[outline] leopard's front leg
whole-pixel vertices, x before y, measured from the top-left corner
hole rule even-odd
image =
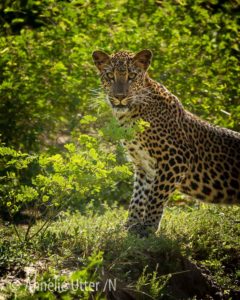
[[[151,190],[152,181],[143,168],[136,166],[135,169],[134,181],[133,192],[132,198],[129,206],[128,219],[125,225],[130,232],[138,233],[141,229],[143,225],[144,221],[146,206],[148,199],[149,194]]]
[[[174,166],[169,167],[168,163],[162,165],[159,169],[153,182],[151,188],[145,208],[144,221],[143,223],[146,231],[157,231],[159,227],[161,219],[163,214],[164,206],[171,195],[180,184],[184,177],[184,173],[187,169],[187,167],[183,165],[181,167],[182,172],[176,172],[176,170],[180,170],[180,168],[174,168]]]
[[[161,178],[163,174],[157,178],[155,178],[148,200],[146,204],[145,213],[143,223],[146,231],[156,232],[158,230],[163,213],[164,207],[170,196],[174,191],[175,189],[175,184],[173,183],[167,183],[162,181]]]

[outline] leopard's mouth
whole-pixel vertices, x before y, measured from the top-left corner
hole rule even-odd
[[[111,107],[113,111],[118,112],[125,112],[129,111],[130,107],[130,103],[129,105],[128,100],[127,98],[122,99],[124,100],[119,100],[115,98],[107,96],[107,101],[110,106]]]

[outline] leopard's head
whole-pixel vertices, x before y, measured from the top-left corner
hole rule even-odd
[[[114,54],[109,55],[101,51],[94,51],[92,55],[95,64],[100,72],[101,80],[108,97],[108,101],[114,110],[125,111],[129,110],[132,107],[141,103],[141,97],[138,96],[144,92],[144,86],[147,70],[151,62],[152,54],[150,50],[142,50],[136,54],[125,51],[120,51]]]

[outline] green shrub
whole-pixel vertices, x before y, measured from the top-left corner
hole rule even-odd
[[[116,156],[114,152],[110,153],[100,147],[98,139],[83,133],[79,138],[77,144],[65,144],[66,151],[61,154],[50,155],[45,153],[33,156],[5,147],[0,147],[1,188],[0,186],[1,203],[1,207],[9,216],[20,239],[28,240],[37,234],[30,235],[30,230],[36,219],[42,217],[44,221],[41,231],[55,218],[57,214],[68,207],[80,207],[85,205],[91,200],[96,199],[99,204],[103,201],[107,199],[107,195],[112,199],[111,192],[113,195],[117,187],[115,182],[127,180],[131,176],[131,172],[126,164],[120,165],[116,164]],[[28,213],[29,218],[27,230],[24,237],[20,237],[17,228],[14,224],[16,214],[20,212]]]

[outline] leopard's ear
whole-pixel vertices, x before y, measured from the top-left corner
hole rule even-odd
[[[103,67],[108,63],[110,62],[110,58],[109,55],[102,51],[94,51],[92,54],[93,60],[97,68],[101,71],[102,71]]]
[[[133,58],[134,63],[139,67],[145,71],[147,70],[151,62],[152,54],[152,52],[150,50],[146,49],[137,53]]]

